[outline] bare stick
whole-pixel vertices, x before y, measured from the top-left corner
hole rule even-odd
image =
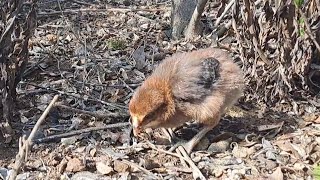
[[[154,179],[160,179],[160,178],[156,176],[148,170],[144,168],[133,162],[123,159],[122,158],[122,162],[123,162],[131,166],[139,169],[143,172],[149,176],[147,177],[152,177]]]
[[[193,174],[194,178],[201,178],[199,179],[204,180],[206,179],[203,175],[201,171],[199,169],[194,163],[186,151],[183,146],[179,145],[176,149],[177,155],[177,157],[179,157],[181,161],[181,163],[184,163],[185,160],[190,166],[193,170]],[[169,134],[171,138],[172,138],[172,137],[168,131],[166,134]],[[163,129],[163,131],[166,131],[166,129]],[[170,154],[172,155],[175,153]]]
[[[149,141],[146,142],[150,145],[151,148],[160,152],[161,152],[174,156],[182,159],[186,161],[187,161],[187,158],[186,158],[181,155],[176,153],[172,153],[172,152],[157,148],[156,146]]]
[[[92,9],[88,8],[90,9],[86,9],[68,10],[63,11],[45,12],[47,13],[43,12],[38,13],[38,14],[40,17],[51,16],[63,14],[67,14],[83,12],[100,12],[104,13],[109,12],[123,12],[121,13],[134,12],[142,11],[151,12],[164,11],[167,9],[138,9],[120,8],[115,8],[97,9]]]
[[[29,150],[32,144],[32,141],[34,137],[36,132],[39,128],[42,122],[43,122],[50,111],[54,104],[58,99],[59,95],[55,95],[54,97],[41,116],[33,128],[27,140],[25,140],[25,136],[19,138],[19,151],[17,155],[16,154],[16,158],[14,166],[12,170],[12,172],[9,176],[9,180],[15,180],[17,175],[18,175],[20,168],[22,167],[26,160],[28,148]]]
[[[213,26],[217,27],[220,23],[223,18],[226,14],[231,8],[235,1],[236,0],[231,0],[226,7],[223,12],[220,16],[215,22],[215,25]]]
[[[181,146],[177,146],[179,147],[175,150],[179,153],[181,153],[188,163],[193,170],[193,175],[195,179],[196,177],[202,179],[200,180],[204,180],[206,179],[203,175],[201,171],[199,169],[194,163],[190,157],[189,156],[185,149]]]
[[[104,119],[110,117],[124,117],[118,113],[114,113],[109,111],[105,113],[101,113],[88,111],[79,109],[64,105],[60,103],[56,103],[55,105],[56,107],[65,109],[76,113],[80,113],[89,115],[99,119]],[[126,115],[125,117],[127,117]]]
[[[34,142],[38,143],[42,143],[50,141],[58,140],[59,139],[76,135],[84,133],[88,133],[89,132],[103,130],[107,129],[114,128],[122,127],[130,125],[130,123],[129,122],[126,122],[122,123],[111,124],[101,127],[93,127],[77,130],[71,132],[65,133],[54,135],[39,139],[34,140]]]
[[[36,84],[32,83],[26,83],[29,85],[40,88],[59,93],[65,95],[70,96],[81,99],[92,101],[98,102],[105,105],[122,110],[125,109],[129,109],[125,106],[114,103],[111,103],[101,100],[85,95],[83,95],[72,93],[62,91],[54,89],[53,88],[40,86]],[[85,97],[86,96],[88,97]]]

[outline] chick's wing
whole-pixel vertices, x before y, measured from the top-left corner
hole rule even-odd
[[[219,79],[219,61],[211,57],[205,58],[189,57],[189,58],[181,58],[177,62],[174,73],[173,73],[171,81],[172,92],[174,97],[177,101],[195,103],[203,101],[208,95],[211,95],[214,89],[214,85]],[[190,58],[194,58],[195,59],[190,59]]]

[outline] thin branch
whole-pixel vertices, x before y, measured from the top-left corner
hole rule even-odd
[[[62,11],[44,12],[39,12],[38,15],[39,17],[43,17],[59,15],[64,14],[74,14],[78,13],[93,12],[98,12],[105,13],[109,11],[112,12],[122,12],[120,13],[135,12],[142,11],[151,12],[164,11],[167,9],[151,9],[141,8],[137,9],[121,8],[108,8],[104,9],[82,9],[70,10],[72,9]]]
[[[9,177],[9,180],[15,180],[19,172],[21,167],[23,166],[27,159],[27,153],[33,143],[32,142],[33,139],[41,124],[45,119],[48,114],[56,101],[58,100],[59,96],[60,95],[55,95],[54,97],[41,116],[33,128],[27,140],[25,137],[26,136],[20,137],[19,142],[19,151],[16,157],[15,163],[11,173]]]
[[[76,135],[78,135],[84,133],[90,133],[88,132],[103,130],[113,128],[117,128],[127,126],[131,125],[130,124],[129,122],[126,122],[122,123],[110,124],[103,127],[95,127],[87,128],[70,132],[66,133],[59,134],[50,136],[43,138],[34,140],[34,142],[39,143],[49,142],[58,140],[62,138],[69,137]]]
[[[129,108],[128,107],[114,103],[110,103],[102,100],[97,99],[87,95],[83,95],[72,93],[62,91],[54,89],[53,88],[40,86],[36,84],[32,83],[25,83],[27,84],[36,87],[48,90],[49,91],[50,91],[65,95],[70,96],[81,99],[91,101],[98,102],[105,105],[122,110],[125,109],[125,110]]]
[[[60,103],[56,103],[55,106],[59,108],[65,109],[76,113],[80,113],[89,115],[95,117],[99,119],[104,119],[110,117],[123,117],[118,113],[114,113],[109,111],[105,113],[101,113],[88,111],[79,109],[64,105]]]
[[[235,2],[235,0],[231,0],[228,4],[224,10],[224,12],[219,16],[221,17],[217,18],[216,22],[215,20],[215,25],[213,26],[217,27],[220,23],[223,18],[226,14],[231,8],[232,6]]]
[[[304,20],[304,23],[306,27],[306,31],[308,35],[311,39],[315,45],[317,49],[319,52],[320,54],[320,46],[313,35],[307,18],[303,12],[300,8],[296,6],[297,7],[300,14]]]
[[[141,170],[143,172],[148,175],[149,178],[157,179],[161,179],[155,175],[148,170],[133,162],[123,159],[122,158],[122,162],[123,162],[129,165],[130,166],[134,167]]]
[[[157,151],[162,152],[166,154],[168,154],[182,159],[186,161],[188,161],[188,159],[179,154],[168,151],[161,149],[158,148],[153,144],[149,141],[147,141],[147,142],[151,148]]]
[[[186,157],[186,162],[188,162],[188,163],[193,170],[193,174],[194,178],[200,178],[200,180],[204,180],[206,179],[200,170],[195,164],[191,158],[190,158],[188,154],[184,148],[185,147],[179,146],[178,147],[176,150],[177,152],[182,154],[185,159]]]

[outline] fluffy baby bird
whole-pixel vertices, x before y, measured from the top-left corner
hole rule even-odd
[[[175,54],[161,62],[154,71],[135,92],[129,104],[129,108],[134,135],[137,136],[143,130],[147,128],[171,128],[181,126],[186,122],[194,120],[203,125],[203,129],[190,140],[184,147],[189,154],[203,137],[218,124],[226,109],[234,104],[242,94],[244,86],[244,78],[241,69],[233,61],[228,53],[222,49],[214,48],[208,48],[185,53],[179,53]]]

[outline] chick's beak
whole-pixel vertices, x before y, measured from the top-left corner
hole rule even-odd
[[[133,134],[134,136],[138,136],[138,135],[141,131],[140,125],[139,127],[140,122],[137,116],[132,116],[131,125],[132,123],[133,130]]]

